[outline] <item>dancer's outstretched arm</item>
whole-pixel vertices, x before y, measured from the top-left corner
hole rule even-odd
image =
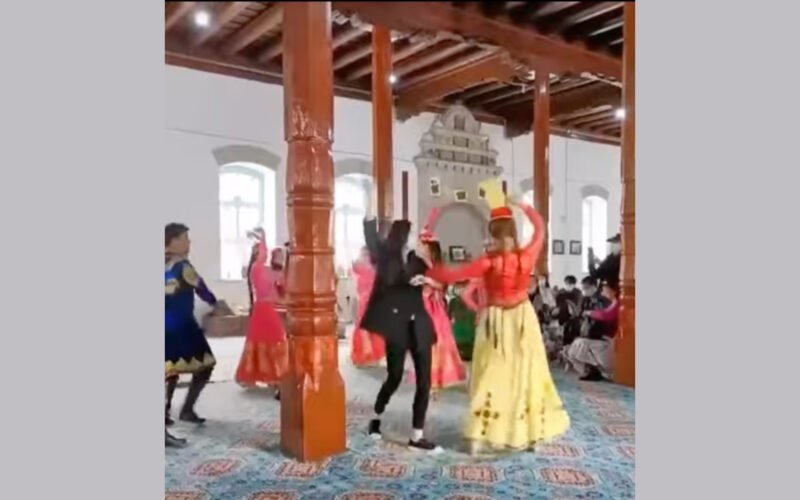
[[[452,267],[438,266],[431,269],[426,273],[426,277],[430,278],[440,283],[449,284],[470,279],[480,278],[491,268],[491,262],[487,256],[483,255],[478,259],[468,264],[456,267]]]
[[[216,305],[218,301],[214,294],[210,291],[205,282],[199,275],[191,264],[187,261],[183,264],[182,275],[183,279],[191,286],[192,286],[195,292],[203,301],[212,306]]]
[[[531,255],[538,256],[542,249],[544,241],[545,229],[544,221],[538,211],[533,207],[523,202],[516,201],[512,201],[512,203],[518,206],[526,215],[534,227],[534,234],[532,239],[522,249],[523,252]]]

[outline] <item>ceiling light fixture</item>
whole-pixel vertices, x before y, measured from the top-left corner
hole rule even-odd
[[[196,26],[203,27],[208,27],[210,24],[210,14],[207,12],[202,10],[195,12],[194,17],[194,22]]]
[[[615,114],[616,118],[620,119],[624,119],[625,115],[625,110],[624,108],[620,108],[618,109],[617,109]]]
[[[396,83],[397,81],[397,77],[393,74],[391,74],[389,78],[389,82],[392,84]]]

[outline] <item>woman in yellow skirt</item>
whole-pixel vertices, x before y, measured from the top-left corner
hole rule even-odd
[[[470,387],[470,406],[465,428],[465,437],[470,440],[472,453],[479,452],[483,445],[505,449],[529,449],[539,442],[557,437],[566,432],[570,424],[569,417],[558,394],[550,372],[539,323],[527,294],[530,276],[543,245],[545,228],[542,219],[533,207],[516,203],[531,221],[535,231],[533,240],[523,247],[518,246],[513,215],[499,183],[494,179],[480,185],[491,208],[489,231],[493,241],[493,249],[468,265],[450,269],[442,267],[431,269],[427,275],[438,282],[451,283],[467,279],[482,278],[486,287],[487,304],[481,313],[475,336]]]

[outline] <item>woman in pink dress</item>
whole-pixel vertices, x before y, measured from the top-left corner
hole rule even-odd
[[[244,350],[235,375],[236,382],[244,386],[254,386],[259,383],[274,387],[276,400],[280,397],[279,384],[288,367],[288,349],[286,336],[282,321],[274,305],[284,293],[283,251],[279,248],[272,251],[270,267],[266,266],[268,252],[262,231],[257,237],[256,254],[249,272],[253,301],[247,331]]]
[[[357,261],[352,264],[352,275],[355,277],[358,297],[358,308],[352,342],[351,355],[351,360],[356,367],[374,365],[378,363],[385,357],[385,344],[381,337],[359,327],[369,300],[375,277],[375,270],[371,263],[368,250],[363,248]]]
[[[433,323],[436,334],[436,342],[432,348],[431,375],[431,392],[434,393],[441,389],[465,382],[467,377],[466,368],[460,356],[453,333],[451,320],[447,312],[443,289],[425,285],[423,291],[423,298],[426,309]],[[439,211],[435,210],[430,213],[427,223],[420,234],[417,255],[431,268],[442,265],[441,247],[437,238],[431,229]],[[410,382],[416,382],[413,370],[409,372]]]

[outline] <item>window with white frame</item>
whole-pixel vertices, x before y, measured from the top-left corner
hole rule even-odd
[[[338,177],[335,182],[334,205],[334,221],[335,263],[338,268],[348,269],[357,258],[365,243],[363,231],[363,222],[368,212],[371,187],[371,178],[366,175],[353,173]]]
[[[276,239],[276,217],[275,213],[276,175],[274,170],[253,164],[245,163],[236,163],[223,166],[220,170],[219,179],[219,199],[221,258],[220,265],[222,280],[241,280],[250,257],[252,243],[247,236],[247,232],[259,227],[264,227],[268,248],[274,248]]]
[[[607,245],[606,241],[608,237],[607,233],[608,225],[607,200],[599,196],[593,195],[584,198],[582,204],[582,272],[588,272],[588,250],[590,246],[593,249],[595,257],[601,260],[606,257],[607,249]]]

